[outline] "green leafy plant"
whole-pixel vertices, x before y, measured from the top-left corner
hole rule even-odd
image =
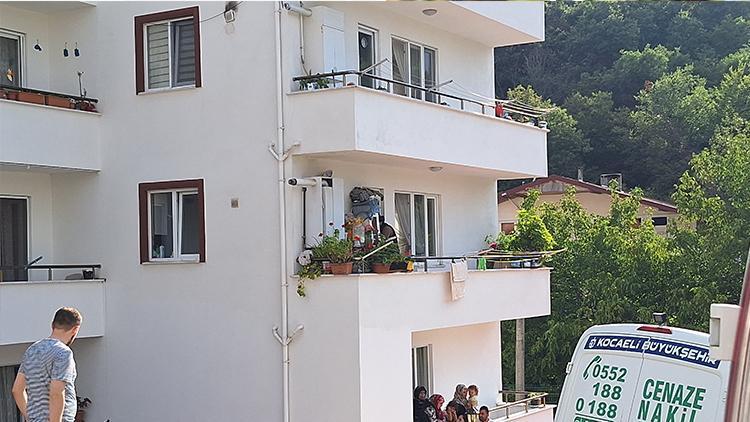
[[[390,264],[396,262],[403,262],[406,258],[401,253],[397,243],[392,240],[389,244],[386,239],[381,238],[381,239],[375,248],[384,247],[367,258],[370,263],[379,264]],[[388,246],[383,247],[384,245]]]
[[[523,252],[542,251],[548,251],[555,247],[555,242],[553,237],[535,206],[541,192],[537,190],[530,190],[522,205],[518,215],[518,221],[514,232],[510,234],[500,233],[495,237],[488,236],[485,240],[491,249],[504,251],[519,251]]]
[[[332,263],[347,263],[352,261],[353,255],[353,242],[348,239],[340,239],[340,229],[335,229],[332,235],[324,235],[321,233],[321,238],[317,245],[312,248],[313,258],[320,260],[326,260]]]

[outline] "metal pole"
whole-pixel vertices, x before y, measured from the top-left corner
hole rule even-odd
[[[525,319],[517,319],[516,322],[515,368],[515,391],[525,391]]]

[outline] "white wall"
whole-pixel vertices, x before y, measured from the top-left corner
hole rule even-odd
[[[0,28],[25,34],[25,60],[23,84],[26,87],[75,95],[79,94],[77,71],[84,71],[84,87],[88,89],[88,95],[93,98],[100,94],[97,85],[98,77],[99,48],[105,48],[99,46],[96,19],[97,7],[83,5],[67,10],[59,10],[53,5],[44,6],[34,5],[30,11],[21,5],[0,5]],[[64,42],[68,43],[69,57],[63,57]],[[81,55],[75,58],[74,52],[76,41]],[[33,48],[38,41],[43,51],[38,51]]]
[[[500,327],[498,322],[443,329],[416,332],[412,334],[412,347],[432,345],[433,382],[434,388],[432,394],[440,394],[446,399],[446,403],[452,400],[456,385],[461,383],[467,386],[474,384],[479,388],[479,406],[485,405],[491,408],[496,405],[498,391],[502,389]]]
[[[53,252],[53,215],[51,185],[51,180],[49,174],[20,170],[18,171],[0,171],[0,195],[16,196],[29,198],[28,206],[29,210],[29,252],[28,259],[32,260],[39,256],[45,257],[39,264],[56,264]],[[47,280],[46,271],[37,271],[29,271],[30,280]]]
[[[319,175],[327,169],[334,170],[334,176],[344,178],[346,200],[349,205],[348,195],[353,187],[360,186],[384,188],[386,220],[393,226],[395,219],[395,202],[394,195],[396,191],[436,194],[440,196],[439,242],[442,246],[441,253],[445,255],[462,255],[480,250],[484,245],[484,237],[497,231],[497,223],[495,211],[495,180],[491,178],[452,175],[432,172],[426,167],[416,168],[402,168],[377,165],[351,164],[344,161],[300,158],[295,157],[293,176],[299,177]],[[289,206],[290,252],[295,258],[301,249],[302,221],[302,194],[300,189],[290,188],[287,195]]]
[[[437,30],[431,26],[375,6],[371,3],[341,2],[316,2],[312,5],[321,5],[344,13],[345,60],[346,68],[337,70],[358,70],[358,56],[357,37],[358,25],[362,24],[378,31],[376,62],[384,58],[392,59],[391,50],[391,37],[395,36],[438,49],[438,81],[442,82],[453,79],[468,90],[494,99],[494,73],[493,50],[476,42],[461,38],[453,34]],[[332,70],[322,68],[321,51],[315,49],[316,39],[320,37],[320,27],[310,24],[311,18],[306,18],[305,35],[309,53],[305,58],[312,73],[324,73]],[[379,67],[380,76],[392,78],[391,63],[387,62]],[[463,92],[455,86],[448,85],[443,90],[447,92]],[[297,67],[294,76],[302,75],[301,67]]]

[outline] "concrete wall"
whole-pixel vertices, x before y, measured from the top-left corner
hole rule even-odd
[[[418,347],[432,345],[433,379],[434,389],[431,393],[441,394],[446,399],[446,403],[452,399],[457,384],[461,383],[467,386],[474,384],[479,388],[479,406],[485,405],[491,408],[496,405],[498,391],[502,389],[500,327],[498,322],[482,324],[445,329],[416,332],[412,334],[412,347]]]
[[[23,71],[22,84],[26,87],[75,95],[79,94],[77,71],[84,71],[83,81],[90,97],[97,97],[100,93],[98,87],[99,73],[97,64],[100,60],[99,52],[102,47],[98,42],[98,32],[96,24],[97,8],[82,4],[65,6],[30,4],[8,4],[0,5],[0,28],[25,34],[25,65]],[[76,41],[81,55],[75,58],[74,52]],[[63,53],[67,41],[69,56],[64,58]],[[37,40],[43,51],[38,51],[33,48]]]

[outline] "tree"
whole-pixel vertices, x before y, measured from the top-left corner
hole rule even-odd
[[[577,127],[575,119],[563,108],[557,106],[550,101],[544,99],[529,86],[519,86],[507,91],[507,98],[517,100],[534,107],[554,109],[544,117],[548,122],[550,131],[547,138],[548,146],[548,165],[549,173],[562,175],[575,176],[578,168],[583,166],[584,156],[590,149],[588,141]]]

